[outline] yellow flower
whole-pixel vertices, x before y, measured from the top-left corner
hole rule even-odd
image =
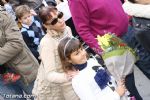
[[[98,44],[101,46],[106,46],[104,47],[110,46],[110,43],[109,43],[112,36],[110,34],[106,34],[102,36],[100,36],[98,35],[96,39],[98,40]]]

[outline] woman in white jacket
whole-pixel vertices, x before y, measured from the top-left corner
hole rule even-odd
[[[47,34],[43,37],[40,43],[40,47],[39,52],[40,52],[41,62],[38,72],[36,80],[34,84],[33,93],[36,97],[35,100],[79,100],[79,99],[76,95],[73,89],[72,90],[71,82],[68,78],[68,76],[63,71],[61,66],[62,66],[59,58],[57,50],[60,40],[66,37],[70,37],[72,36],[70,28],[67,26],[66,25],[63,18],[63,13],[58,11],[57,10],[55,7],[49,6],[48,7],[44,7],[40,9],[39,14],[44,26],[47,30]]]
[[[123,81],[119,81],[118,87],[117,85],[114,78],[108,74],[108,73],[97,61],[97,60],[90,58],[91,59],[87,59],[87,54],[86,52],[81,45],[78,39],[72,38],[63,38],[58,46],[58,52],[63,66],[63,70],[67,73],[70,78],[72,77],[72,85],[74,90],[81,100],[121,100],[121,95],[122,97],[125,93],[126,89]]]

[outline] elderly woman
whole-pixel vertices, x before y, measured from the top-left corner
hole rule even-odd
[[[39,15],[43,23],[43,25],[47,31],[47,33],[42,39],[40,45],[40,50],[41,64],[39,68],[38,73],[34,86],[33,93],[36,97],[35,99],[38,100],[79,100],[74,91],[72,88],[70,79],[72,79],[67,74],[63,72],[62,68],[58,54],[57,49],[59,43],[63,38],[72,36],[70,28],[65,25],[65,22],[63,18],[63,14],[62,12],[58,12],[56,8],[52,7],[48,6],[50,7],[44,7],[40,9]]]

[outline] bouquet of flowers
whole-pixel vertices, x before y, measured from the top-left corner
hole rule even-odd
[[[127,46],[127,45],[124,41],[119,38],[114,34],[110,33],[106,33],[105,35],[101,36],[98,35],[97,37],[98,43],[99,44],[101,49],[103,50],[102,57],[105,63],[108,70],[116,80],[119,80],[126,77],[128,75],[133,72],[133,69],[135,65],[135,63],[137,59],[137,58],[135,54],[134,50]],[[128,99],[123,99],[126,100]]]
[[[21,76],[17,74],[11,72],[7,72],[6,69],[3,65],[0,65],[0,74],[5,84],[12,83],[10,82],[15,82],[20,79]]]

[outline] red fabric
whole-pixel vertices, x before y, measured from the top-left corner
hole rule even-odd
[[[6,74],[2,74],[4,75],[2,76],[4,81],[6,84],[11,82],[15,82],[20,79],[21,76],[17,74],[11,73],[4,73]]]

